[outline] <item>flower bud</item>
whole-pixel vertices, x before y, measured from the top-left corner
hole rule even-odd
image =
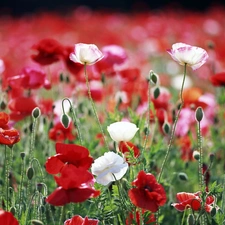
[[[29,167],[27,171],[27,176],[30,181],[33,177],[34,173],[34,169],[31,167]]]
[[[211,164],[214,160],[215,156],[216,155],[212,153],[209,155],[210,160]]]
[[[194,225],[195,223],[195,219],[193,215],[194,214],[189,214],[187,220],[187,224],[190,225]]]
[[[200,153],[198,151],[194,151],[193,154],[194,159],[199,160],[200,158]]]
[[[37,119],[40,115],[41,113],[40,109],[37,107],[36,107],[32,110],[32,114],[33,118]]]
[[[67,114],[63,114],[61,118],[61,122],[65,129],[66,127],[66,130],[69,126],[69,118]]]
[[[44,225],[43,222],[42,222],[38,220],[31,220],[31,224],[34,225]]]
[[[15,207],[11,207],[10,210],[10,211],[14,216],[16,213],[16,208]]]
[[[0,105],[1,110],[4,110],[6,108],[6,104],[3,100]]]
[[[153,93],[155,99],[157,99],[158,98],[160,94],[160,90],[159,87],[156,87]]]
[[[165,134],[169,134],[170,130],[170,125],[165,121],[162,127]]]
[[[178,177],[180,180],[187,181],[188,179],[188,177],[186,173],[180,172],[178,175]]]
[[[156,74],[151,70],[150,73],[150,81],[154,84],[156,85],[158,81],[158,75]]]
[[[203,118],[203,111],[202,107],[198,107],[196,110],[195,114],[196,118],[196,119],[199,123]]]
[[[22,161],[25,157],[25,153],[23,152],[21,152],[20,155],[22,159]]]
[[[37,185],[37,189],[40,193],[43,187],[43,184],[42,183],[38,183]]]
[[[59,78],[60,82],[63,82],[64,80],[63,72],[62,74],[61,72]]]
[[[213,218],[215,216],[217,211],[215,207],[213,208],[212,209],[210,213]]]

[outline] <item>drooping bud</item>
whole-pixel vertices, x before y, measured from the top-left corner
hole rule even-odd
[[[194,225],[195,223],[195,219],[193,215],[194,214],[189,214],[187,220],[187,224],[190,225]]]
[[[16,215],[16,208],[15,207],[11,207],[10,210],[10,212],[14,215]]]
[[[29,167],[27,171],[27,176],[30,181],[33,177],[34,173],[34,169],[31,167]]]
[[[188,177],[186,173],[180,172],[178,175],[178,177],[180,180],[187,181],[188,179]]]
[[[209,155],[210,160],[211,164],[214,160],[215,156],[216,155],[212,153]]]
[[[3,111],[6,107],[6,104],[3,100],[0,105],[0,107]]]
[[[195,112],[196,119],[199,123],[203,118],[203,111],[202,107],[198,107]]]
[[[40,115],[41,113],[40,109],[37,107],[36,107],[32,110],[32,114],[33,118],[37,119]]]
[[[155,86],[158,82],[158,75],[156,74],[151,70],[150,73],[150,80]]]
[[[42,183],[38,183],[37,185],[37,189],[40,193],[42,191],[43,185]]]
[[[31,224],[34,225],[44,225],[43,222],[42,222],[39,220],[31,220]]]
[[[63,114],[61,118],[61,122],[65,129],[66,127],[66,130],[69,126],[69,118],[67,114]]]
[[[200,158],[200,153],[199,152],[195,150],[193,153],[193,155],[194,159],[199,160]]]
[[[156,87],[154,90],[153,94],[155,99],[157,99],[158,98],[160,94],[160,90],[159,87]]]
[[[169,123],[165,121],[162,127],[165,134],[169,134],[170,130],[170,127]]]

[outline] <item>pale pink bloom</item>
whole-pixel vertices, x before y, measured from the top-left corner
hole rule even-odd
[[[208,57],[208,56],[207,52],[203,49],[199,47],[189,45],[182,43],[177,43],[172,45],[172,49],[167,50],[167,51],[175,61],[177,61],[180,65],[184,65],[186,64],[192,68],[194,70],[195,70],[201,67],[206,61]]]
[[[74,52],[70,54],[70,60],[74,61],[73,62],[87,65],[91,65],[94,64],[100,60],[104,57],[103,53],[99,50],[97,46],[93,44],[89,44],[79,43],[77,44],[75,44]]]

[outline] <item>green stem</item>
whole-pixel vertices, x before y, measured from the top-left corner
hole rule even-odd
[[[6,198],[6,205],[5,203],[6,207],[6,211],[8,211],[9,205],[8,193],[9,181],[9,161],[7,155],[7,148],[5,144],[5,182],[4,182],[6,186],[5,190]]]
[[[63,223],[65,211],[65,206],[62,206],[60,214],[59,225],[62,225]]]
[[[106,141],[106,137],[100,122],[96,109],[93,99],[92,99],[90,87],[87,73],[87,67],[86,69],[87,65],[85,63],[84,66],[84,71],[86,82],[86,84],[88,92],[89,99],[91,103],[94,115],[95,115],[97,122],[103,136],[104,140],[106,146],[108,151],[110,150],[108,144],[107,139]]]
[[[65,114],[64,106],[64,102],[66,99],[69,103],[72,110],[73,118],[77,131],[78,137],[79,140],[81,145],[83,145],[83,142],[81,133],[79,124],[77,118],[78,118],[75,110],[69,98],[65,98],[62,100],[62,104],[63,114]]]
[[[183,106],[184,105],[183,94],[184,85],[186,76],[186,70],[187,64],[185,64],[184,67],[184,74],[181,88],[180,95],[181,104],[180,105],[176,116],[175,119],[171,133],[171,134],[169,142],[167,149],[167,151],[162,164],[158,179],[158,182],[160,182],[165,166],[166,163],[170,152],[171,150],[172,144],[174,139],[175,133],[176,128],[179,117],[180,114]]]
[[[31,136],[30,146],[29,159],[29,164],[31,167],[32,158],[33,160],[34,150],[35,136],[35,132],[37,120],[38,119],[34,118],[32,127]]]

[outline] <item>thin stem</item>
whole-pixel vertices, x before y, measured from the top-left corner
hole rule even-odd
[[[60,214],[59,225],[63,224],[64,217],[65,211],[65,206],[62,206]]]
[[[83,142],[81,133],[79,124],[77,118],[78,118],[75,110],[70,100],[71,99],[65,98],[62,100],[62,104],[63,114],[65,114],[64,106],[64,102],[66,99],[69,103],[72,110],[73,118],[77,131],[78,137],[79,140],[81,145],[83,145]]]
[[[32,158],[33,160],[34,150],[35,136],[35,132],[37,120],[35,117],[33,123],[32,127],[31,136],[30,146],[29,159],[29,164],[31,167]]]
[[[163,161],[160,173],[159,172],[158,182],[160,182],[164,169],[166,163],[170,152],[171,150],[172,145],[174,138],[176,128],[179,116],[181,112],[183,105],[184,105],[183,94],[184,85],[186,76],[186,70],[187,64],[185,64],[184,67],[184,74],[181,88],[180,93],[180,97],[181,103],[180,105],[176,116],[175,119],[171,133],[171,134],[165,157]]]
[[[5,191],[6,197],[6,211],[8,211],[9,205],[8,193],[9,183],[9,161],[7,155],[7,149],[5,144],[5,166],[6,164],[5,171],[5,183],[6,187]]]
[[[106,141],[106,137],[100,122],[96,109],[93,99],[92,99],[90,87],[87,73],[87,67],[86,69],[87,65],[85,63],[84,65],[84,71],[86,82],[86,84],[88,92],[89,99],[91,103],[94,115],[95,115],[96,119],[102,134],[104,139],[105,144],[109,152],[109,149],[110,151],[108,144],[107,139]]]

